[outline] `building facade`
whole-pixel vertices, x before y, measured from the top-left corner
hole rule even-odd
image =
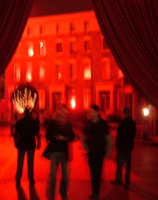
[[[132,112],[132,116],[137,122],[141,126],[143,118],[141,113],[142,107],[145,102],[133,88],[125,79],[122,73],[114,59],[104,39],[93,11],[86,12],[82,12],[67,14],[29,18],[22,36],[16,51],[5,72],[5,95],[3,104],[5,104],[10,113],[12,109],[12,103],[10,100],[11,94],[19,84],[28,82],[34,86],[38,92],[38,101],[35,108],[40,112],[48,111],[54,113],[62,103],[66,103],[70,108],[75,110],[80,113],[88,109],[91,104],[98,104],[101,109],[101,113],[102,117],[107,119],[108,115],[121,115],[123,108],[126,106],[130,107]],[[156,125],[155,108],[153,114],[153,125],[154,134],[156,134]]]

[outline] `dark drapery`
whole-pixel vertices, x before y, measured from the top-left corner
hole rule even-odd
[[[11,59],[14,52],[15,51],[24,29],[31,10],[34,0],[0,0],[0,75],[4,72],[6,67]]]
[[[126,77],[134,88],[146,99],[154,106],[158,108],[158,0],[91,0],[97,19],[103,35],[118,65]]]

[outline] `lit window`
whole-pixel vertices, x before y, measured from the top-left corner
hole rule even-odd
[[[76,27],[74,23],[70,22],[70,32],[72,32],[76,30]]]
[[[34,43],[30,42],[28,43],[27,44],[27,53],[28,57],[32,57],[34,54],[33,48],[33,44]]]
[[[84,79],[86,80],[90,80],[91,78],[91,66],[90,61],[89,63],[85,63],[84,66]]]
[[[39,72],[39,76],[41,81],[44,81],[45,79],[45,65],[41,64],[40,63]]]
[[[90,51],[90,40],[85,40],[84,43],[85,47],[85,51]]]
[[[46,45],[45,41],[40,41],[40,56],[45,56],[46,54]]]
[[[76,90],[75,89],[71,89],[71,94],[70,105],[71,109],[75,109],[76,107]]]
[[[62,79],[61,66],[62,65],[56,65],[56,80],[60,81]]]
[[[73,80],[77,79],[76,78],[76,64],[70,64],[70,78]]]
[[[90,29],[90,25],[89,21],[86,21],[85,19],[84,24],[84,30],[87,31]]]
[[[39,109],[45,109],[45,91],[42,89],[40,89],[38,93],[39,93]]]
[[[91,97],[90,90],[86,89],[88,90],[84,90],[83,92],[84,104],[84,109],[89,109],[90,105]]]
[[[106,79],[110,79],[110,59],[108,58],[104,58],[102,61],[102,78]]]
[[[120,78],[124,78],[124,75],[120,69],[118,71],[118,77]]]
[[[27,65],[26,77],[26,81],[30,82],[31,80],[32,82],[32,65],[33,64],[29,63]]]
[[[14,66],[14,80],[16,81],[20,81],[21,76],[20,69],[20,64],[19,63],[15,63]]]
[[[62,52],[62,43],[57,43],[56,46],[56,52]]]

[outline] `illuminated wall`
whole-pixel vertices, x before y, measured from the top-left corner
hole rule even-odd
[[[107,110],[112,113],[122,111],[123,105],[117,101],[119,98],[120,102],[123,95],[122,84],[123,77],[103,37],[93,11],[75,13],[33,18],[29,18],[29,19],[18,47],[9,65],[6,70],[6,101],[10,106],[10,93],[14,86],[20,83],[28,82],[35,86],[39,93],[39,101],[37,104],[37,109],[42,110],[49,110],[53,112],[61,103],[65,103],[72,108],[81,111],[89,108],[91,102],[96,103],[100,106],[103,116],[106,115]]]

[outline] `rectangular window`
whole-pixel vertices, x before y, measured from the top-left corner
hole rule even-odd
[[[60,27],[59,24],[56,24],[56,32],[58,35],[60,31]]]
[[[84,41],[85,51],[90,51],[91,47],[90,49],[90,40],[86,40]]]
[[[57,43],[56,46],[56,52],[62,52],[62,43]]]
[[[74,23],[70,22],[70,32],[72,32],[76,30],[76,27]]]
[[[20,81],[21,76],[21,72],[20,65],[19,63],[15,63],[14,66],[14,80],[16,81]]]
[[[123,101],[124,103],[123,96],[123,91],[119,90],[117,92],[117,108],[119,109],[123,109]]]
[[[62,79],[61,67],[62,66],[58,64],[58,66],[57,64],[55,68],[56,70],[55,74],[56,76],[56,80],[59,81]]]
[[[84,90],[83,93],[83,97],[84,99],[83,98],[84,102],[84,109],[89,109],[91,100],[91,95],[90,90],[86,89],[88,90]]]
[[[90,25],[89,21],[85,20],[84,23],[84,31],[88,31],[90,29]]]
[[[40,56],[45,56],[46,54],[46,42],[44,41],[40,41]]]
[[[110,59],[108,58],[106,58],[102,60],[102,78],[106,79],[110,79]]]
[[[40,25],[39,29],[39,33],[42,35],[44,32],[44,26]]]
[[[76,78],[76,65],[74,64],[70,64],[70,78],[73,80],[77,79]]]
[[[120,69],[118,69],[118,78],[124,78],[124,75]]]
[[[70,53],[72,53],[76,52],[76,42],[74,41],[72,42],[70,42]]]
[[[39,92],[39,109],[45,109],[45,91],[42,89],[40,89]]]
[[[90,62],[88,62],[84,64],[84,79],[86,80],[90,80],[91,78],[91,66]]]
[[[44,64],[40,64],[39,71],[39,77],[41,81],[45,81],[45,65]]]
[[[33,47],[33,43],[32,42],[28,42],[27,45],[27,53],[28,57],[32,57],[34,54]]]
[[[28,36],[33,34],[33,28],[31,27],[27,27],[27,34]]]
[[[27,63],[26,77],[26,81],[31,82],[32,80],[32,63]]]

